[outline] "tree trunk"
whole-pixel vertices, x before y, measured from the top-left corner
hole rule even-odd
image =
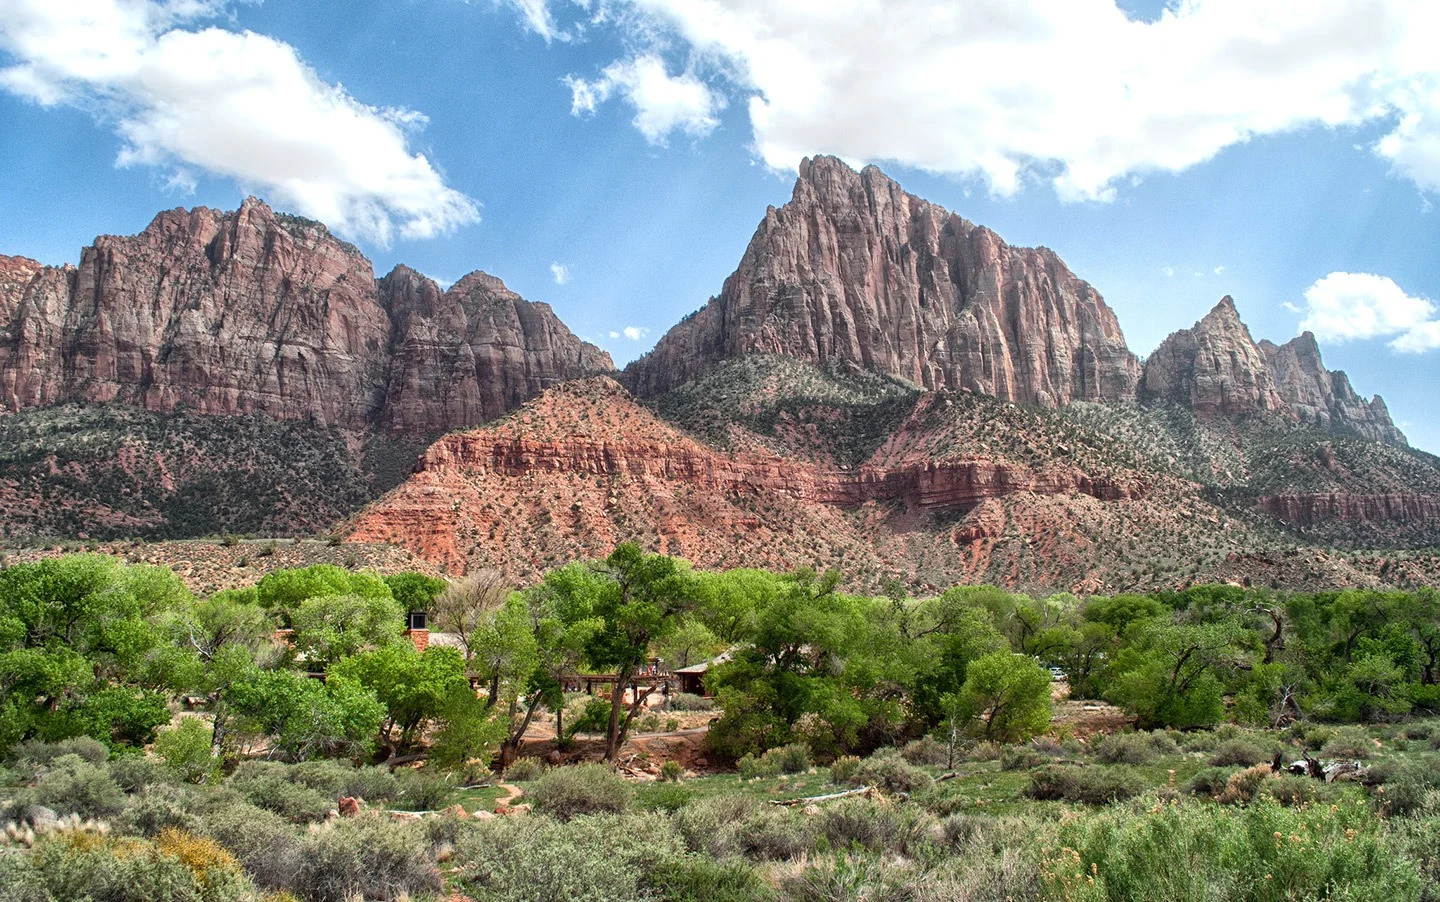
[[[610,716],[607,731],[606,751],[603,760],[607,762],[612,762],[618,752],[619,746],[620,722],[620,714],[623,703],[625,689],[629,681],[630,673],[628,668],[617,672],[615,687],[612,692]]]

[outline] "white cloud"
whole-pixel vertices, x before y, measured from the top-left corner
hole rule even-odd
[[[1174,268],[1175,267],[1167,266],[1162,269],[1163,274],[1167,277],[1173,277],[1176,272]]]
[[[1213,270],[1214,275],[1218,276],[1223,274],[1225,272],[1225,268],[1222,264],[1221,266],[1216,266]]]
[[[715,93],[691,71],[674,76],[668,74],[664,61],[657,55],[647,55],[613,63],[605,68],[598,79],[588,81],[574,76],[567,77],[566,82],[572,92],[572,115],[594,114],[599,105],[618,93],[637,111],[633,123],[651,144],[663,145],[671,133],[678,130],[694,137],[703,137],[711,133],[718,124],[717,114],[725,105],[724,99]]]
[[[554,281],[558,286],[565,286],[570,280],[570,271],[568,265],[558,262],[551,262],[550,268]]]
[[[1304,292],[1305,306],[1300,328],[1314,332],[1318,339],[1339,342],[1391,337],[1390,346],[1397,351],[1417,353],[1440,348],[1440,325],[1435,304],[1429,300],[1409,295],[1391,279],[1373,274],[1334,272],[1317,281]]]
[[[628,326],[623,329],[624,336],[631,341],[639,341],[646,337],[650,334],[650,329],[643,327]]]
[[[519,13],[523,22],[528,30],[538,35],[548,43],[558,40],[564,42],[571,40],[572,35],[558,27],[550,10],[548,0],[501,0]]]
[[[1031,178],[1047,178],[1065,200],[1108,200],[1138,174],[1182,171],[1254,137],[1312,128],[1384,123],[1386,132],[1372,150],[1426,190],[1440,190],[1440,58],[1432,47],[1440,28],[1440,4],[1430,0],[1175,0],[1153,21],[1133,20],[1111,0],[859,0],[779,3],[774,0],[613,0],[627,14],[608,17],[635,52],[591,80],[571,77],[576,112],[592,112],[641,68],[666,78],[662,54],[686,57],[685,107],[699,124],[712,121],[716,91],[745,97],[758,156],[775,169],[790,170],[806,155],[830,153],[859,162],[893,161],[935,172],[981,178],[998,195],[1012,194]],[[635,122],[650,138],[663,131],[631,91],[620,92],[643,112]]]
[[[193,186],[197,170],[236,180],[241,186],[326,223],[339,232],[387,244],[395,237],[428,238],[478,220],[477,204],[450,186],[426,157],[409,149],[409,134],[425,124],[425,116],[412,110],[372,108],[318,77],[290,45],[259,34],[199,26],[225,12],[224,0],[0,0],[0,45],[16,62],[0,72],[0,87],[43,105],[69,104],[91,111],[99,120],[113,126],[125,142],[116,164],[153,166],[170,172],[169,185],[181,189]]]

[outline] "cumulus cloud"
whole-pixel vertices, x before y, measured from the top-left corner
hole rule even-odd
[[[558,262],[551,262],[550,268],[555,284],[559,286],[565,286],[570,280],[570,271],[568,265]]]
[[[600,105],[613,96],[620,96],[637,111],[633,123],[650,144],[663,145],[671,133],[677,130],[694,137],[703,137],[711,133],[718,124],[717,114],[726,103],[691,71],[671,76],[663,60],[656,54],[615,62],[605,68],[598,79],[590,80],[570,76],[565,80],[572,92],[572,115],[594,114]]]
[[[804,155],[831,153],[856,162],[893,161],[939,173],[979,178],[997,195],[1012,194],[1029,179],[1044,178],[1067,200],[1109,200],[1126,181],[1152,172],[1179,172],[1251,138],[1309,128],[1385,123],[1383,136],[1371,149],[1425,189],[1440,190],[1440,59],[1431,46],[1440,28],[1440,5],[1430,0],[1175,0],[1153,21],[1131,19],[1111,0],[858,0],[830,3],[778,3],[773,0],[611,0],[623,13],[607,17],[636,51],[591,80],[571,77],[576,112],[590,112],[617,93],[642,111],[635,122],[651,141],[667,118],[644,116],[645,100],[626,87],[640,70],[665,76],[663,57],[685,56],[684,102],[667,105],[687,109],[705,134],[725,94],[745,99],[758,157],[775,169],[792,169]]]
[[[1301,329],[1312,331],[1319,339],[1340,342],[1391,337],[1390,347],[1400,352],[1417,353],[1440,348],[1440,325],[1435,304],[1430,300],[1410,295],[1389,278],[1365,273],[1334,272],[1316,282],[1305,291]]]
[[[608,332],[609,339],[618,340],[624,338],[630,341],[640,341],[649,335],[651,330],[645,327],[627,326],[620,330],[612,330]]]
[[[231,178],[244,187],[329,224],[339,232],[388,245],[394,237],[429,238],[479,220],[475,202],[451,187],[425,155],[410,151],[409,136],[427,122],[418,111],[371,107],[318,77],[291,46],[263,35],[202,26],[226,11],[221,0],[0,0],[0,46],[14,61],[0,72],[0,87],[42,105],[68,104],[85,109],[116,130],[125,142],[116,164],[167,169],[169,187],[193,190],[196,171]]]

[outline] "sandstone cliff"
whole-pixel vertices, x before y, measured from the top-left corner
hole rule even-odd
[[[790,203],[767,212],[740,264],[719,295],[664,336],[651,353],[626,369],[626,380],[640,396],[658,396],[728,359],[754,353],[782,354],[822,364],[846,361],[929,388],[969,389],[1013,401],[1052,407],[1078,400],[1120,400],[1134,397],[1140,364],[1127,348],[1115,316],[1093,288],[1075,276],[1051,250],[1012,248],[992,232],[908,193],[873,166],[858,173],[831,156],[803,161]]]
[[[1191,328],[1175,331],[1145,360],[1140,398],[1179,404],[1202,415],[1275,414],[1327,431],[1353,433],[1369,440],[1404,446],[1408,442],[1392,421],[1383,400],[1377,396],[1368,402],[1356,395],[1345,373],[1326,371],[1313,335],[1308,332],[1279,347],[1266,340],[1257,344],[1240,318],[1232,299],[1227,296]]]
[[[203,208],[163,212],[137,237],[103,236],[83,251],[78,268],[37,268],[7,257],[0,273],[0,404],[12,411],[72,401],[117,402],[154,411],[183,409],[202,414],[261,415],[359,431],[382,425],[396,430],[427,434],[471,426],[507,411],[556,381],[614,369],[607,356],[573,336],[545,305],[532,305],[505,289],[498,279],[476,273],[442,295],[432,282],[406,270],[377,283],[370,262],[320,224],[279,213],[252,198],[231,214]]]
[[[1371,440],[1400,445],[1408,444],[1404,435],[1393,423],[1383,399],[1377,395],[1366,401],[1354,391],[1347,375],[1342,371],[1330,371],[1325,368],[1314,335],[1308,331],[1281,346],[1263,340],[1259,345],[1278,390],[1300,422],[1331,430],[1349,430]]]

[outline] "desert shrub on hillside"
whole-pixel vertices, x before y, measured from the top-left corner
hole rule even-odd
[[[902,757],[911,764],[922,766],[938,766],[945,765],[949,759],[949,754],[947,746],[931,736],[926,736],[906,744],[901,750]]]
[[[648,876],[647,882],[661,898],[675,902],[767,902],[775,897],[774,891],[764,881],[754,867],[742,859],[733,858],[722,860],[691,856],[668,859],[657,864]]]
[[[788,775],[803,773],[811,767],[810,751],[808,746],[803,743],[792,743],[787,745],[767,750],[761,757],[761,761],[773,766],[778,773]]]
[[[1328,758],[1336,758],[1365,760],[1373,757],[1376,751],[1375,741],[1361,728],[1346,728],[1338,731],[1326,741],[1321,749],[1321,756]]]
[[[813,823],[798,818],[790,811],[771,809],[760,810],[745,820],[736,831],[736,841],[739,851],[751,859],[763,861],[787,861],[798,857],[810,850],[814,842]]]
[[[109,837],[75,831],[42,838],[28,853],[0,855],[0,900],[7,902],[29,902],[43,900],[105,900],[109,902],[149,902],[162,899],[172,902],[251,902],[255,897],[253,888],[226,852],[196,837],[173,833],[161,843],[128,837]]]
[[[859,769],[862,760],[855,756],[841,756],[832,763],[829,772],[831,782],[840,785],[850,784]]]
[[[189,783],[203,783],[218,771],[220,760],[211,749],[212,731],[208,725],[196,718],[185,717],[178,725],[158,731],[155,739],[154,750],[165,762],[177,778]]]
[[[759,809],[759,803],[752,796],[737,794],[724,794],[695,800],[675,813],[675,824],[688,849],[692,852],[702,852],[719,859],[737,853],[738,847],[735,843],[738,826],[752,816]]]
[[[536,811],[547,814],[562,822],[579,816],[606,813],[618,814],[625,811],[631,800],[631,788],[625,780],[603,765],[583,764],[571,767],[555,768],[546,772],[531,784],[525,794],[525,800],[533,804]]]
[[[842,800],[826,806],[816,820],[816,829],[834,849],[860,848],[897,855],[914,855],[919,844],[925,841],[932,820],[921,812],[890,805],[881,805],[868,799],[855,798]]]
[[[518,758],[507,767],[504,772],[505,779],[516,782],[524,782],[534,780],[546,771],[544,763],[534,758]]]
[[[218,807],[200,818],[199,832],[212,838],[231,853],[256,884],[267,889],[278,890],[291,886],[300,868],[303,852],[301,834],[280,815],[243,803]]]
[[[290,769],[284,765],[272,762],[248,761],[242,763],[226,782],[253,805],[273,812],[289,820],[302,823],[321,820],[338,800],[292,779]]]

